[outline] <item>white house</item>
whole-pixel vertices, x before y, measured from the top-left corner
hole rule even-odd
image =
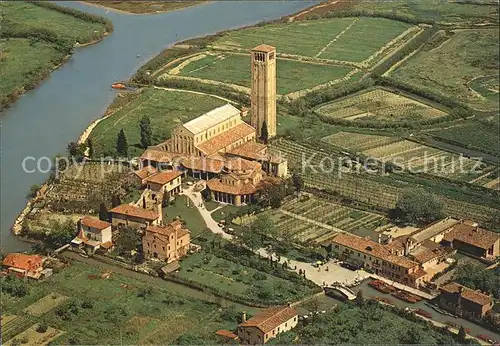
[[[72,244],[80,247],[84,247],[87,252],[93,253],[100,248],[107,250],[113,246],[112,241],[112,232],[111,223],[88,217],[85,217],[78,221],[78,235],[72,240]]]

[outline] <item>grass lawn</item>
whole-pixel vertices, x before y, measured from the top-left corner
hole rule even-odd
[[[345,76],[351,69],[350,67],[314,64],[290,60],[278,59],[277,64],[277,92],[280,94],[286,94],[291,92],[309,88],[332,81]],[[216,57],[208,55],[209,56],[189,64],[181,70],[181,75],[185,76],[218,81],[250,87],[251,83],[250,57],[245,55],[221,54]]]
[[[204,201],[205,208],[209,211],[211,211],[215,209],[221,205],[217,202],[213,201]]]
[[[60,52],[54,44],[42,41],[34,42],[31,45],[29,39],[14,39],[12,38],[8,40],[4,39],[0,39],[0,81],[0,102],[3,102],[11,94],[23,88],[30,89],[34,88],[39,80],[48,75],[58,62],[64,57],[64,53]],[[36,55],[36,59],[32,58]],[[41,74],[42,78],[38,78]]]
[[[205,252],[201,252],[191,255],[182,260],[181,265],[181,269],[177,275],[185,279],[191,280],[199,284],[211,286],[223,294],[228,294],[233,295],[257,302],[277,304],[284,304],[290,301],[295,301],[312,293],[312,290],[304,285],[297,284],[276,276],[261,272],[255,269],[232,262]]]
[[[219,311],[220,305],[175,292],[168,288],[171,283],[164,281],[165,285],[154,285],[150,294],[140,298],[140,292],[149,285],[142,280],[128,277],[113,272],[109,279],[101,279],[101,270],[96,267],[76,262],[44,281],[30,284],[30,294],[21,298],[14,298],[6,294],[2,294],[2,315],[16,312],[19,318],[13,322],[22,328],[24,322],[26,329],[35,322],[20,310],[53,292],[67,296],[76,303],[76,313],[71,311],[64,305],[62,310],[67,312],[64,317],[57,314],[58,308],[44,314],[37,322],[44,320],[51,327],[66,332],[58,338],[52,344],[117,344],[121,337],[124,344],[174,344],[176,339],[185,333],[193,333],[193,329],[209,340],[213,332],[222,327],[236,326],[236,321],[226,320],[221,317],[226,307]],[[91,302],[92,308],[85,308],[80,304],[86,299]],[[204,321],[203,326],[198,322]]]
[[[129,147],[129,156],[138,156],[145,150],[140,147],[140,137],[139,122],[145,114],[149,116],[155,142],[160,142],[169,137],[172,129],[180,123],[189,121],[214,108],[224,105],[224,101],[213,97],[183,92],[162,90],[150,88],[146,88],[136,98],[121,109],[98,124],[91,133],[96,155],[116,152],[116,140],[118,132],[123,129],[126,135]]]
[[[101,37],[105,31],[104,24],[87,21],[53,10],[45,8],[28,3],[16,1],[5,1],[0,4],[0,9],[3,13],[3,17],[24,27],[40,29],[46,29],[52,31],[58,35],[70,38],[82,43],[90,42]]]
[[[165,212],[164,220],[169,221],[173,220],[175,217],[180,216],[180,218],[186,222],[186,226],[191,232],[191,236],[194,237],[198,235],[205,230],[206,226],[205,222],[201,215],[193,204],[191,200],[189,200],[189,206],[186,205],[188,198],[185,196],[177,196],[173,204],[171,204],[162,210]]]
[[[337,41],[330,45],[319,57],[327,59],[360,62],[368,58],[390,41],[398,36],[411,27],[411,25],[403,22],[381,18],[365,18],[363,17],[354,23],[343,35],[339,37]]]
[[[458,31],[438,48],[427,50],[422,50],[393,73],[393,77],[402,81],[424,88],[441,93],[477,108],[490,110],[499,108],[498,97],[492,98],[487,95],[483,96],[470,88],[468,84],[477,77],[481,76],[498,75],[499,63],[499,33],[497,29],[485,29],[481,30],[468,30]],[[477,79],[474,88],[480,91],[481,89],[477,84]],[[491,80],[485,80],[484,83],[491,83]],[[495,88],[498,90],[498,83]]]
[[[239,208],[239,207],[232,205],[225,205],[225,206],[219,209],[211,214],[213,219],[217,221],[218,221],[222,220],[226,218],[228,214],[235,213]]]

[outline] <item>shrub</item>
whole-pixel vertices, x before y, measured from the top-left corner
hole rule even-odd
[[[37,332],[40,333],[45,333],[47,331],[48,327],[47,323],[44,321],[43,321],[39,323],[36,329]]]

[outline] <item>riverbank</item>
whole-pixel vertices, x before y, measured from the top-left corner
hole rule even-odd
[[[112,12],[129,15],[151,15],[155,14],[168,13],[185,9],[186,8],[203,4],[209,3],[210,1],[201,0],[203,1],[188,1],[178,2],[156,1],[132,1],[128,2],[98,1],[79,1],[91,6],[104,9]],[[160,10],[156,10],[154,6],[158,6],[156,8],[163,8]]]

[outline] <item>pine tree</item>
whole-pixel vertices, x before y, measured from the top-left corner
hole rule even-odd
[[[150,146],[152,145],[152,132],[151,125],[149,117],[146,115],[141,119],[140,124],[140,140],[141,146],[145,149]]]
[[[124,132],[123,129],[121,129],[117,136],[116,146],[116,150],[118,155],[128,157],[128,143]]]
[[[268,130],[266,121],[264,121],[261,128],[261,132],[260,139],[263,143],[267,144],[269,135],[268,134]]]
[[[461,326],[458,333],[458,341],[461,343],[465,343],[466,339],[466,332],[464,327],[462,326]]]
[[[88,155],[91,159],[93,157],[94,151],[92,142],[90,138],[88,138],[87,143],[88,151]]]
[[[109,219],[108,211],[104,203],[102,202],[100,203],[99,214],[99,219],[103,221],[108,221]]]

